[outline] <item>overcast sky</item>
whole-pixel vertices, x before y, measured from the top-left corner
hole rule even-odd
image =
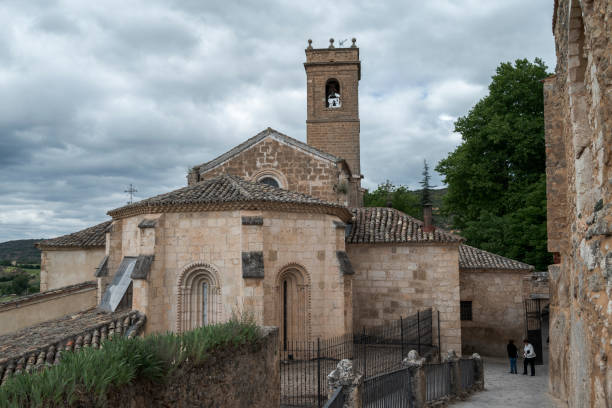
[[[137,187],[136,200],[184,186],[187,167],[209,160],[269,126],[305,142],[306,94],[304,51],[309,37],[316,48],[327,47],[330,36],[338,41],[356,37],[362,62],[360,89],[361,151],[365,187],[371,188],[386,180],[417,188],[424,158],[434,166],[460,143],[460,136],[452,132],[454,119],[463,115],[483,96],[499,62],[541,56],[552,71],[555,63],[553,38],[551,32],[552,0],[322,1],[208,1],[194,0],[160,1],[4,0],[0,4],[0,242],[12,239],[50,237],[76,231],[107,219],[106,212],[127,203],[124,191],[131,182]],[[433,174],[433,184],[441,185],[440,176]]]

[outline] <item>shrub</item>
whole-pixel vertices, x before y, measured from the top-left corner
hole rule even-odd
[[[228,322],[203,327],[180,334],[169,333],[131,339],[121,337],[103,342],[100,349],[86,348],[76,352],[63,352],[60,364],[33,374],[19,374],[9,379],[0,389],[0,407],[24,407],[63,406],[72,404],[79,400],[88,400],[100,406],[105,405],[107,392],[110,387],[125,385],[137,379],[145,380],[157,383],[162,381],[185,362],[198,366],[214,353],[257,341],[260,337],[259,328],[251,321],[241,321],[234,318]]]

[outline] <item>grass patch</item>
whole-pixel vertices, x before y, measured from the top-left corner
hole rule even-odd
[[[87,348],[77,352],[63,352],[60,364],[37,373],[16,375],[8,380],[0,389],[0,407],[30,407],[66,406],[82,399],[90,400],[100,407],[106,404],[106,392],[111,387],[125,385],[137,379],[142,379],[154,382],[161,382],[186,362],[196,365],[200,365],[216,352],[231,349],[257,341],[260,337],[259,329],[253,321],[233,319],[226,323],[211,325],[180,334],[169,333],[132,339],[116,338],[104,342],[100,349]]]

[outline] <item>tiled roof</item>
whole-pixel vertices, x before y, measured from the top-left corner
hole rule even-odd
[[[225,174],[174,191],[149,198],[108,212],[113,217],[122,217],[145,213],[154,213],[176,211],[194,211],[221,210],[225,208],[240,209],[257,209],[266,204],[281,208],[289,208],[293,206],[308,207],[317,211],[337,215],[342,218],[350,219],[350,214],[347,208],[337,203],[328,202],[311,196],[278,188],[260,183],[248,181],[232,175]]]
[[[72,294],[78,291],[92,289],[97,287],[97,281],[86,281],[78,283],[32,294],[18,297],[4,302],[0,302],[0,311],[10,308],[16,308],[21,307],[25,304],[29,304],[33,301],[37,301],[51,298],[65,293]]]
[[[90,309],[85,311],[28,327],[14,333],[0,336],[0,378],[3,384],[13,374],[25,371],[30,372],[35,371],[47,364],[51,365],[59,363],[61,356],[60,351],[69,350],[78,350],[83,347],[91,347],[98,348],[101,342],[110,337],[121,335],[131,338],[139,334],[145,322],[145,316],[139,312],[127,310],[110,313],[104,312],[97,309]]]
[[[450,233],[444,230],[436,228],[434,232],[423,232],[423,222],[393,208],[377,207],[361,207],[352,209],[354,217],[348,233],[346,237],[346,242],[350,244],[367,243],[410,243],[445,242],[447,243],[464,241],[462,237]]]
[[[73,233],[54,238],[41,241],[36,245],[41,249],[50,248],[82,248],[105,247],[105,235],[106,229],[110,226],[111,222],[110,220],[74,233]]]
[[[206,172],[225,162],[233,157],[249,148],[267,137],[272,137],[280,142],[300,149],[324,159],[334,162],[341,162],[343,159],[330,154],[315,148],[298,140],[281,133],[271,128],[268,128],[216,158],[206,163],[193,167],[201,174]]]
[[[459,249],[460,253],[459,262],[460,269],[498,269],[515,270],[530,271],[535,268],[531,265],[514,260],[489,252],[467,245],[461,245]]]

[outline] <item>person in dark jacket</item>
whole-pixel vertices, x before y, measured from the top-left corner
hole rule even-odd
[[[507,346],[507,351],[510,362],[510,373],[515,374],[517,374],[517,365],[518,349],[514,344],[514,342],[511,338]]]

